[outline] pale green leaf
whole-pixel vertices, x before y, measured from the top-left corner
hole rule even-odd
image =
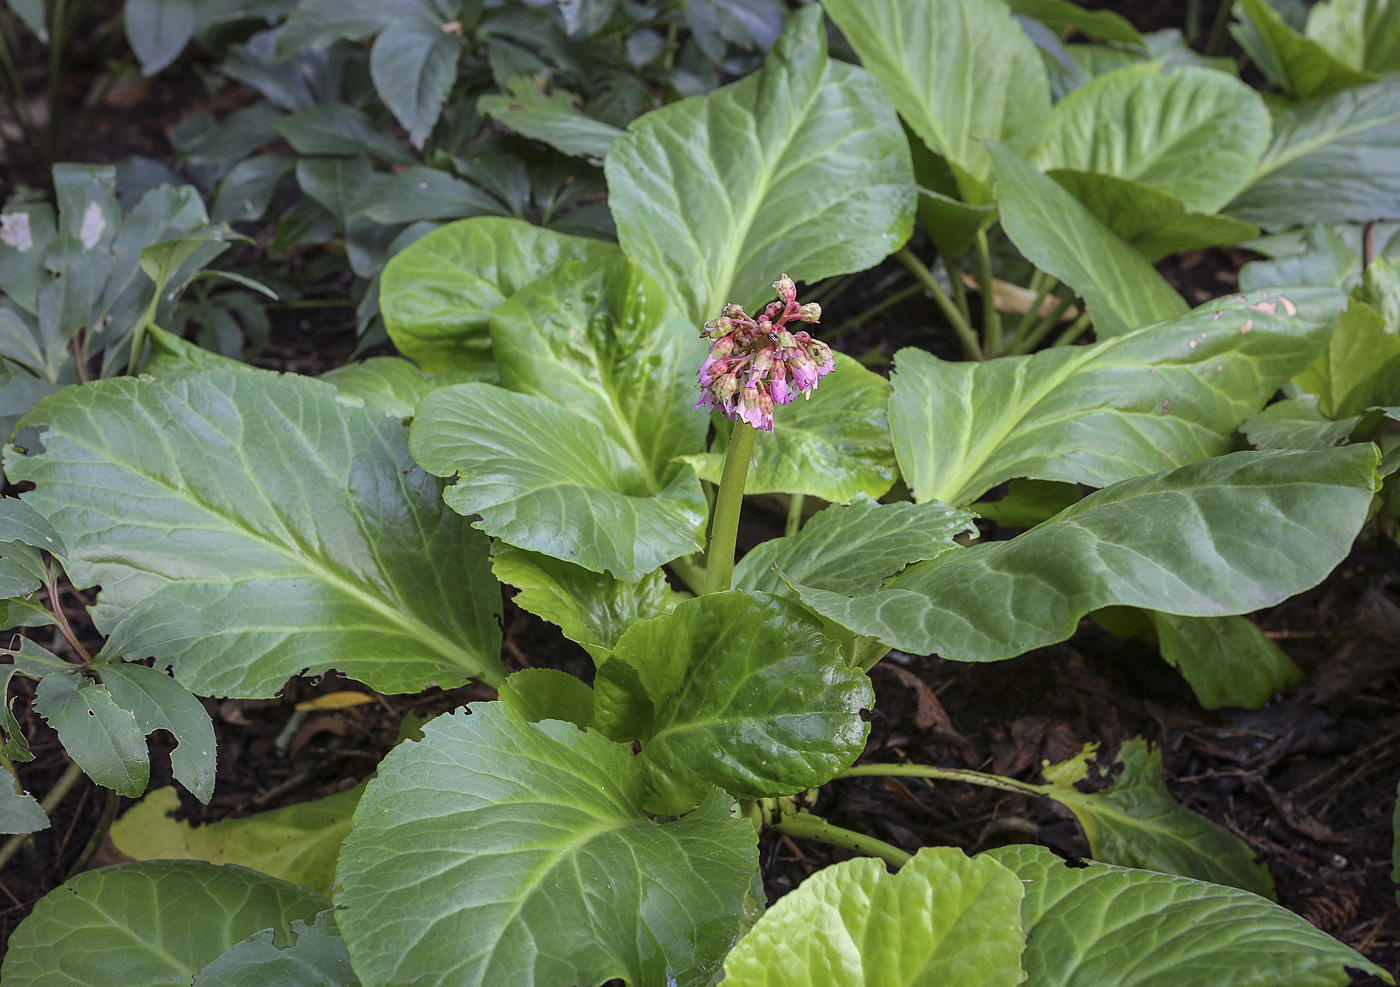
[[[1362,72],[1389,73],[1400,71],[1400,4],[1393,0],[1329,0],[1314,5],[1309,12],[1305,33],[1348,67]]]
[[[566,721],[586,729],[594,727],[594,694],[592,688],[577,678],[565,672],[551,668],[538,667],[521,669],[509,675],[499,690],[499,699],[513,706],[531,723],[549,719]]]
[[[381,356],[345,365],[321,375],[320,379],[334,384],[343,399],[362,402],[367,406],[399,419],[411,418],[418,403],[425,395],[437,387],[469,380],[469,374],[449,371],[441,374],[426,374],[415,367],[413,363],[400,357]]]
[[[1191,686],[1200,704],[1207,710],[1230,706],[1258,709],[1271,700],[1275,692],[1302,681],[1302,673],[1283,651],[1253,623],[1243,617],[1190,617],[1151,612],[1150,617],[1156,630],[1163,659],[1180,670]]]
[[[1352,299],[1336,325],[1327,346],[1313,363],[1297,375],[1296,384],[1305,392],[1318,397],[1318,410],[1329,419],[1342,419],[1357,415],[1369,407],[1400,402],[1400,337],[1388,331],[1380,315],[1366,303]]]
[[[1339,60],[1316,40],[1294,30],[1267,0],[1240,0],[1240,12],[1257,34],[1251,34],[1243,23],[1235,28],[1235,36],[1267,75],[1279,81],[1288,93],[1296,99],[1307,99],[1327,96],[1366,82],[1371,76]]]

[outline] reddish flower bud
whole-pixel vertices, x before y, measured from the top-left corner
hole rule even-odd
[[[784,304],[795,301],[796,297],[796,288],[794,283],[786,274],[782,274],[778,280],[773,283],[773,287]]]

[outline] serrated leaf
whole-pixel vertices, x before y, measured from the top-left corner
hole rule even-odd
[[[336,862],[364,787],[364,782],[348,790],[320,798],[199,826],[177,821],[169,816],[181,805],[174,787],[156,789],[122,815],[111,827],[112,844],[122,853],[136,860],[191,859],[217,864],[236,864],[328,896],[333,891]]]
[[[995,167],[1003,228],[1021,253],[1040,269],[1056,277],[1084,297],[1094,321],[1096,335],[1102,340],[1152,323],[1185,315],[1187,304],[1165,279],[1143,258],[1061,186],[1002,145],[991,144],[989,148]]]
[[[11,835],[27,834],[47,829],[50,825],[50,820],[38,801],[31,794],[16,792],[12,782],[0,777],[0,834]]]
[[[499,689],[499,699],[511,705],[530,722],[553,719],[570,722],[581,728],[589,729],[594,727],[594,694],[592,688],[574,676],[556,669],[539,667],[522,669],[511,674]]]
[[[1275,692],[1302,681],[1302,673],[1286,654],[1253,623],[1243,617],[1188,617],[1153,612],[1149,615],[1156,630],[1163,659],[1180,670],[1191,686],[1200,704],[1208,710],[1228,706],[1258,709],[1271,700]]]
[[[881,497],[890,490],[897,476],[888,425],[889,382],[844,354],[834,352],[835,369],[810,396],[775,410],[775,432],[758,432],[745,488],[747,494],[780,492],[806,494],[837,503],[848,503],[863,497]],[[718,438],[708,452],[684,457],[704,480],[714,483],[720,482],[730,429],[728,423],[717,427]]]
[[[388,333],[398,350],[428,372],[455,370],[493,375],[495,370],[488,327],[489,316],[503,302],[522,287],[570,260],[588,261],[619,256],[615,244],[557,233],[519,220],[482,217],[452,223],[426,235],[390,259],[381,280],[380,303]]]
[[[391,751],[366,793],[341,857],[337,918],[364,987],[413,982],[458,987],[530,982],[539,987],[594,987],[615,976],[633,983],[702,987],[709,982],[736,936],[756,858],[753,826],[730,815],[731,800],[715,791],[697,811],[673,822],[655,823],[643,812],[644,772],[627,748],[558,720],[531,725],[507,703],[477,703],[425,725],[423,740]],[[404,936],[382,920],[389,913],[416,932]]]
[[[1351,981],[1344,966],[1372,973],[1393,984],[1391,975],[1291,912],[1250,893],[1179,877],[1090,862],[1067,863],[1046,848],[1022,844],[982,853],[1014,871],[1023,883],[1022,924],[1027,933],[1027,947],[1021,958],[1030,984],[1041,987],[1175,987],[1183,984],[1241,987],[1274,987],[1289,984],[1342,987]]]
[[[905,137],[878,83],[863,70],[828,59],[820,8],[811,6],[794,15],[758,73],[709,94],[681,101],[639,117],[609,148],[605,163],[611,208],[623,250],[661,283],[686,318],[697,324],[714,317],[730,301],[756,306],[771,296],[769,285],[782,271],[807,282],[871,266],[902,245],[911,232],[916,196]]]
[[[117,662],[102,666],[100,672],[102,683],[119,707],[132,712],[142,733],[148,735],[157,729],[167,730],[178,743],[170,755],[174,778],[206,805],[214,790],[216,762],[216,742],[212,723],[207,712],[197,699],[163,672],[142,665]]]
[[[1005,659],[1070,637],[1082,616],[1108,605],[1128,605],[1191,616],[1245,614],[1276,603],[1318,583],[1345,557],[1368,511],[1375,484],[1375,448],[1354,446],[1320,452],[1236,453],[1106,487],[1015,539],[959,549],[911,566],[876,593],[854,598],[797,586],[803,603],[847,628],[913,654],[937,653],[951,660],[985,661]]]
[[[279,946],[273,929],[264,930],[232,946],[195,975],[192,987],[323,987],[360,987],[360,982],[354,975],[348,953],[335,922],[333,909],[318,914],[311,925],[297,919],[290,924],[290,934],[296,938],[293,944]]]
[[[497,578],[521,591],[513,598],[516,605],[560,627],[565,637],[583,646],[598,665],[606,661],[624,631],[638,621],[667,613],[679,599],[660,570],[654,571],[635,581],[622,580],[535,552],[528,552],[499,542],[493,547],[492,566]]]
[[[53,672],[39,681],[33,707],[59,735],[60,742],[73,761],[96,783],[133,799],[145,791],[149,775],[149,763],[145,737],[131,712],[116,705],[104,685],[67,672]]]
[[[0,972],[7,987],[187,987],[195,973],[236,943],[264,929],[274,929],[278,942],[288,942],[292,920],[310,921],[330,904],[312,892],[240,867],[181,861],[155,861],[120,865],[84,872],[47,894],[13,932]]]
[[[825,7],[860,56],[864,66],[880,80],[898,112],[918,137],[964,174],[959,177],[963,199],[981,202],[972,194],[974,185],[989,185],[992,169],[984,141],[1004,142],[1020,154],[1029,154],[1035,147],[1050,112],[1050,95],[1044,65],[1034,45],[1000,0],[825,0]]]
[[[1197,310],[1184,317],[1085,346],[1053,348],[1030,356],[1005,357],[978,363],[945,362],[920,349],[906,348],[897,353],[889,420],[900,468],[916,499],[963,506],[1004,481],[1021,476],[1099,486],[1224,454],[1232,448],[1235,430],[1287,381],[1310,363],[1323,341],[1338,301],[1336,292],[1303,289],[1286,297],[1240,296]]]
[[[670,614],[636,624],[622,635],[611,658],[599,668],[595,683],[595,715],[600,730],[617,741],[641,740],[639,762],[648,776],[647,810],[669,814],[682,813],[704,800],[714,784],[738,799],[790,795],[825,783],[860,756],[869,729],[859,712],[873,704],[874,693],[864,672],[846,666],[836,642],[822,634],[820,623],[796,604],[768,594],[732,591],[708,594],[679,604]]]
[[[621,579],[637,580],[669,560],[701,550],[699,535],[705,523],[705,500],[693,472],[679,472],[665,488],[654,489],[631,453],[589,420],[549,401],[485,384],[469,383],[438,389],[422,400],[410,431],[413,456],[428,473],[457,479],[442,493],[447,504],[462,514],[479,514],[478,528],[517,547],[564,559],[596,572],[607,571]]]
[[[45,452],[24,457],[9,450],[8,474],[37,484],[24,499],[67,534],[70,574],[78,586],[102,585],[94,617],[109,638],[104,656],[155,656],[188,689],[202,695],[270,696],[301,670],[334,668],[383,692],[416,691],[433,682],[455,686],[475,676],[500,681],[497,583],[487,569],[487,541],[441,504],[441,483],[413,468],[403,426],[373,409],[346,407],[330,384],[245,370],[212,370],[169,381],[123,378],[67,389],[37,406],[25,423],[44,427]]]
[[[457,75],[457,62],[463,46],[455,34],[443,29],[444,22],[421,3],[399,1],[395,15],[372,45],[370,55],[370,73],[380,98],[409,133],[410,139],[416,147],[422,148],[437,121]]]
[[[864,857],[823,868],[773,905],[726,959],[724,984],[736,987],[978,987],[1014,987],[1025,979],[1019,960],[1026,938],[1020,927],[1022,884],[1013,872],[984,855],[972,859],[951,847],[924,847],[895,874],[888,873],[884,862]]]

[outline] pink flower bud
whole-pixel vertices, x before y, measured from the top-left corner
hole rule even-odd
[[[796,288],[794,283],[786,274],[782,274],[778,280],[773,283],[773,287],[783,303],[790,303],[796,300]]]
[[[781,318],[784,312],[785,306],[782,302],[772,302],[766,306],[761,320],[766,319],[770,322]]]
[[[797,344],[793,335],[787,330],[783,328],[777,328],[770,333],[770,338],[777,350],[784,352],[794,349]]]

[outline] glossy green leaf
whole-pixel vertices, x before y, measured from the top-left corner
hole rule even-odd
[[[46,829],[50,826],[49,818],[34,796],[28,793],[18,793],[10,782],[0,779],[0,834],[9,835],[33,833]]]
[[[72,759],[96,783],[133,798],[144,793],[149,777],[149,763],[145,735],[131,712],[117,706],[105,686],[84,678],[64,672],[54,672],[40,680],[33,707],[58,734],[64,748]]]
[[[364,788],[363,783],[344,792],[200,826],[174,820],[169,815],[180,807],[179,797],[173,787],[156,788],[112,825],[111,840],[119,851],[135,860],[188,859],[218,864],[236,864],[329,896],[333,890],[336,861]]]
[[[214,370],[169,381],[121,377],[65,390],[39,404],[24,422],[43,428],[44,453],[7,456],[7,474],[38,484],[24,499],[66,533],[70,573],[78,586],[102,585],[94,618],[108,637],[106,656],[155,656],[188,689],[202,695],[272,696],[290,675],[333,667],[384,692],[417,691],[429,684],[458,685],[475,676],[499,681],[498,588],[487,567],[487,540],[441,504],[441,482],[414,468],[401,424],[372,409],[347,407],[331,386],[314,380],[242,370]]]
[[[422,372],[409,361],[402,358],[381,356],[345,365],[321,375],[320,379],[334,384],[343,399],[362,402],[367,406],[399,419],[411,418],[418,403],[425,395],[437,387],[469,380],[469,375],[459,372],[449,372],[435,375]]]
[[[649,790],[645,803],[649,811],[676,815],[702,802],[715,784],[739,799],[793,794],[825,783],[860,756],[869,729],[859,712],[873,705],[874,693],[864,672],[846,666],[836,642],[824,635],[819,622],[796,604],[765,593],[726,592],[709,594],[680,603],[670,614],[636,624],[622,635],[611,658],[597,671],[595,713],[600,730],[617,741],[641,740],[639,762],[647,773]]]
[[[981,517],[992,521],[1000,526],[1030,528],[1042,523],[1083,498],[1083,492],[1078,484],[1059,481],[1049,481],[1017,478],[1010,481],[1003,496],[997,501],[979,500],[970,505],[968,509]]]
[[[1062,34],[1071,29],[1089,37],[1122,45],[1146,47],[1147,42],[1125,17],[1110,10],[1087,10],[1069,0],[1008,0],[1008,4],[1015,13],[1041,21]]]
[[[1225,210],[1231,215],[1270,230],[1311,223],[1367,222],[1380,217],[1400,215],[1400,78],[1390,77],[1367,85],[1354,87],[1327,97],[1293,105],[1276,111],[1272,141],[1245,189]]]
[[[411,165],[416,163],[414,158],[397,140],[377,128],[365,113],[343,103],[325,103],[284,116],[275,127],[299,154],[351,156],[367,154],[395,164]]]
[[[1346,66],[1365,72],[1380,73],[1400,71],[1400,4],[1392,0],[1330,0],[1313,5],[1309,12],[1306,33]]]
[[[607,660],[622,633],[635,622],[667,613],[679,599],[659,569],[633,581],[623,580],[545,555],[524,551],[498,542],[493,549],[492,566],[497,579],[520,590],[514,599],[516,605],[560,627],[565,637],[583,646],[598,665]]]
[[[1126,245],[1111,229],[1051,178],[1044,175],[1003,145],[988,146],[996,169],[998,199],[1004,229],[1023,255],[1040,269],[1060,279],[1085,298],[1099,339],[1122,334],[1157,321],[1178,317],[1187,311],[1186,302],[1143,257]]]
[[[1208,710],[1228,706],[1258,709],[1272,699],[1275,692],[1302,681],[1302,673],[1283,651],[1252,622],[1242,617],[1188,617],[1154,612],[1149,614],[1157,633],[1163,659],[1179,669],[1190,684],[1200,704]]]
[[[1103,174],[1056,169],[1047,173],[1111,230],[1151,262],[1175,253],[1243,242],[1259,235],[1258,227],[1229,217],[1188,212],[1179,199],[1170,194],[1135,181]]]
[[[545,399],[595,423],[613,443],[627,451],[653,494],[661,491],[687,469],[674,458],[702,450],[708,426],[707,416],[696,411],[696,371],[707,350],[696,329],[677,314],[656,282],[624,257],[588,262],[567,262],[514,294],[490,315],[490,333],[502,384],[513,391]]]
[[[864,66],[880,80],[903,119],[925,144],[978,183],[989,184],[992,168],[983,141],[1001,141],[1023,156],[1034,149],[1050,113],[1050,95],[1043,63],[1036,48],[1000,0],[825,0],[826,9],[860,56]],[[971,199],[966,181],[960,175],[964,199]]]
[[[1298,375],[1296,383],[1303,391],[1318,396],[1318,410],[1328,418],[1341,419],[1356,415],[1370,407],[1400,402],[1400,337],[1388,331],[1380,314],[1363,302],[1352,300],[1338,322],[1326,347],[1315,361]]]
[[[523,75],[508,79],[506,86],[508,93],[483,96],[477,102],[478,111],[526,137],[547,143],[566,154],[601,161],[615,138],[625,131],[585,115],[578,107],[578,99],[570,93],[558,91],[545,95],[542,80]]]
[[[1240,10],[1258,36],[1251,36],[1242,26],[1235,29],[1236,37],[1266,74],[1278,80],[1293,98],[1306,99],[1327,96],[1366,82],[1371,76],[1345,64],[1314,39],[1295,31],[1267,0],[1240,0]]]
[[[210,717],[198,699],[163,672],[142,665],[118,662],[102,666],[100,672],[102,683],[119,707],[132,713],[142,733],[148,735],[158,729],[167,730],[178,744],[170,754],[173,776],[202,802],[207,804],[214,790],[216,759],[215,735]]]
[[[906,139],[879,83],[860,69],[828,59],[820,8],[811,6],[794,15],[758,73],[704,96],[680,101],[640,117],[609,148],[605,164],[611,207],[622,249],[656,279],[694,325],[717,316],[727,302],[758,306],[772,297],[769,285],[783,272],[807,282],[870,267],[903,244],[911,232],[916,197]]]
[[[890,490],[897,475],[888,422],[889,381],[836,351],[834,370],[809,397],[776,409],[774,433],[758,433],[745,487],[746,493],[801,493],[841,504],[865,497],[881,497]],[[717,427],[718,438],[709,452],[685,457],[705,481],[719,483],[731,427],[726,421]]]
[[[730,799],[715,791],[698,810],[678,820],[657,824],[642,811],[645,773],[628,748],[566,722],[529,723],[507,703],[477,703],[426,724],[422,741],[392,751],[369,786],[341,858],[337,918],[364,987],[408,983],[462,987],[532,982],[537,987],[595,987],[616,976],[633,983],[704,987],[734,941],[756,860],[754,830],[747,820],[730,817]]]
[[[592,688],[574,676],[556,669],[539,667],[522,669],[511,674],[499,689],[499,700],[510,704],[532,723],[549,719],[566,721],[586,729],[594,727],[594,694]]]
[[[1276,402],[1240,424],[1240,431],[1255,449],[1325,449],[1333,447],[1349,437],[1360,421],[1360,415],[1336,421],[1321,414],[1316,395],[1305,395],[1299,399],[1289,399]]]
[[[913,654],[937,653],[951,660],[999,661],[1070,637],[1085,614],[1110,605],[1129,605],[1192,616],[1244,614],[1276,603],[1318,583],[1345,557],[1368,511],[1375,484],[1376,450],[1365,444],[1320,452],[1236,453],[1157,474],[1124,481],[1097,492],[1018,538],[953,551],[911,566],[876,593],[855,598],[798,586],[802,602],[851,630]]]
[[[414,457],[428,473],[457,479],[443,494],[446,503],[461,514],[479,514],[478,528],[517,547],[546,554],[627,580],[639,579],[670,559],[700,551],[706,504],[697,479],[689,470],[678,473],[665,488],[655,489],[631,453],[591,421],[550,401],[483,384],[469,383],[438,389],[422,400],[410,433]]]
[[[769,909],[725,961],[725,984],[736,987],[1013,987],[1024,980],[1019,957],[1027,940],[1020,926],[1021,882],[1013,872],[984,855],[972,859],[952,847],[924,847],[895,874],[889,874],[884,863],[867,857],[850,860],[819,870]]]
[[[1070,93],[1056,105],[1034,161],[1042,169],[1071,169],[1133,180],[1174,195],[1191,212],[1211,213],[1220,209],[1243,187],[1269,142],[1270,118],[1263,101],[1252,88],[1224,73],[1185,66],[1165,75],[1159,65],[1148,64],[1121,69],[1098,77]]]
[[[1093,744],[1077,757],[1045,769],[1051,784],[1046,795],[1070,809],[1084,830],[1095,859],[1117,865],[1167,873],[1234,887],[1273,898],[1273,882],[1266,867],[1256,862],[1254,851],[1237,835],[1175,801],[1165,786],[1161,751],[1138,737],[1123,742],[1116,760],[1121,769],[1108,788],[1087,795],[1073,786],[1086,770],[1085,758],[1093,752]]]
[[[349,955],[335,922],[333,909],[318,914],[311,925],[299,920],[290,923],[290,932],[296,942],[279,946],[273,929],[264,930],[232,946],[195,975],[192,987],[340,987],[361,987],[351,967]]]
[[[279,941],[288,943],[291,921],[310,921],[330,904],[312,892],[240,867],[184,861],[154,861],[113,866],[81,873],[45,896],[13,932],[0,974],[7,987],[189,987],[194,974],[230,947],[259,931],[274,928]]]
[[[1066,862],[1044,847],[1021,844],[982,853],[1014,871],[1023,883],[1022,924],[1028,936],[1022,963],[1033,987],[1183,987],[1278,987],[1283,984],[1313,987],[1343,987],[1351,981],[1344,967],[1372,973],[1393,984],[1391,975],[1296,915],[1251,893],[1176,876],[1089,862]]]
[[[488,323],[489,316],[510,295],[568,260],[588,260],[619,256],[614,244],[557,233],[519,220],[481,217],[448,224],[416,241],[392,258],[381,275],[380,306],[389,335],[398,350],[428,372],[455,370],[494,374]]]
[[[1030,356],[1000,358],[979,363],[943,361],[922,350],[908,347],[897,354],[889,418],[900,469],[916,500],[965,505],[1006,480],[1022,476],[1100,486],[1230,452],[1237,426],[1315,358],[1339,299],[1334,291],[1302,289],[1286,297],[1238,296],[1198,309],[1183,317],[1086,346],[1053,348]]]
[[[457,62],[463,46],[456,33],[444,29],[445,19],[432,10],[431,5],[400,0],[394,4],[394,15],[373,43],[370,53],[370,73],[379,96],[407,131],[414,145],[421,148],[436,124],[449,92],[457,78]]]

